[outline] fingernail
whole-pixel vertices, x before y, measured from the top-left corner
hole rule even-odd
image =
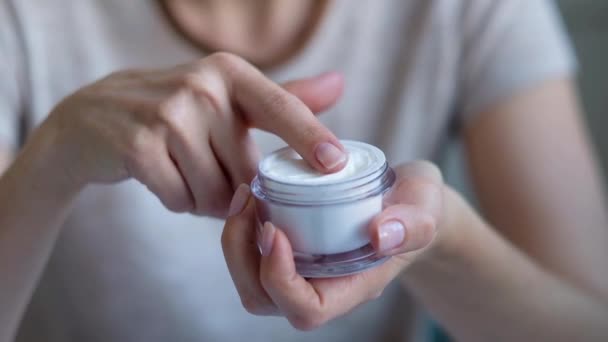
[[[267,256],[271,253],[273,245],[275,233],[276,229],[273,224],[269,222],[265,222],[261,230],[261,235],[259,243],[260,251],[263,256]]]
[[[326,169],[330,170],[341,164],[345,162],[347,157],[346,153],[344,152],[334,145],[330,143],[322,143],[317,146],[315,151],[315,155],[319,163],[323,165]]]
[[[404,240],[405,236],[405,228],[403,224],[399,221],[395,220],[390,220],[381,224],[379,230],[379,247],[378,245],[380,251],[388,251],[402,244]]]
[[[228,216],[233,216],[240,213],[244,208],[249,198],[250,193],[249,186],[243,183],[237,189],[231,201],[228,213]]]

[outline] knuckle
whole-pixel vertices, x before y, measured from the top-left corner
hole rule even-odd
[[[179,93],[176,93],[164,99],[159,103],[157,111],[157,119],[162,125],[174,130],[178,129],[180,122],[180,114],[183,110],[183,94]]]
[[[260,309],[260,305],[258,300],[253,296],[249,295],[245,295],[241,296],[241,302],[243,307],[248,313],[256,315]]]
[[[232,72],[238,70],[245,63],[246,63],[244,59],[235,54],[226,52],[216,52],[205,58],[203,61],[211,64],[218,67],[225,72]]]
[[[224,100],[223,102],[222,98],[226,99],[228,97],[226,96],[219,95],[217,90],[212,89],[204,86],[197,90],[198,101],[205,105],[205,112],[208,114],[212,114],[216,116],[222,116],[230,112],[229,107],[230,105]]]
[[[437,165],[432,162],[425,160],[415,160],[398,166],[394,169],[399,173],[403,173],[408,178],[414,179],[422,182],[435,184],[439,184],[443,183],[443,178],[442,173],[440,169]]]
[[[179,76],[179,85],[181,89],[193,90],[197,90],[203,87],[205,83],[203,80],[203,76],[205,73],[204,68],[201,67],[184,73]]]
[[[428,179],[415,177],[407,177],[400,179],[397,185],[397,189],[400,191],[417,194],[423,194],[430,190],[435,189],[436,185]]]
[[[144,164],[147,159],[146,156],[151,152],[153,152],[153,147],[155,143],[153,134],[144,126],[140,126],[132,130],[131,134],[129,134],[127,139],[126,146],[126,155],[129,160],[134,163],[138,165]]]
[[[443,189],[443,185],[424,178],[407,177],[403,177],[398,180],[391,193],[395,200],[405,203],[417,205],[427,211],[431,212],[437,216],[441,207]]]
[[[424,246],[428,245],[433,239],[436,233],[437,224],[437,220],[433,215],[429,214],[425,214],[420,217],[419,232],[420,239],[420,243]]]
[[[439,167],[435,164],[429,161],[425,160],[422,160],[414,162],[416,166],[420,171],[422,173],[429,179],[433,182],[437,183],[438,182],[442,182],[442,173]]]
[[[265,315],[271,312],[271,305],[265,301],[253,295],[245,295],[241,297],[241,302],[245,310],[249,313],[255,315]]]
[[[288,317],[288,320],[293,327],[301,331],[311,331],[316,329],[322,326],[325,322],[325,320],[318,316],[310,315],[305,316],[300,316]]]
[[[202,111],[208,114],[214,114],[218,115],[228,111],[230,104],[227,100],[228,96],[223,88],[223,81],[219,78],[212,75],[203,75],[202,73],[188,72],[180,76],[180,91],[171,100],[184,100],[187,94],[191,94],[193,101],[192,106],[198,106],[202,105]],[[182,105],[185,101],[172,101]]]
[[[187,212],[192,209],[192,204],[190,200],[184,196],[177,197],[172,197],[161,200],[166,208],[171,211],[176,213],[180,213]]]

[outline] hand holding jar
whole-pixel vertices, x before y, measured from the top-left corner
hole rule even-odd
[[[294,258],[294,249],[285,232],[292,233],[265,221],[258,234],[255,229],[259,225],[256,210],[256,201],[248,185],[241,185],[234,196],[222,239],[225,257],[231,274],[244,306],[251,313],[261,315],[284,315],[297,329],[308,330],[313,329],[332,319],[348,312],[358,305],[379,296],[387,284],[409,265],[434,246],[438,230],[444,219],[444,187],[440,171],[433,164],[426,162],[414,162],[394,168],[395,178],[393,187],[383,195],[383,210],[372,218],[365,228],[377,260],[383,260],[362,272],[332,277],[304,278],[297,269],[298,258]]]

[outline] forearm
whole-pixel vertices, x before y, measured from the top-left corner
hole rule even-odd
[[[50,172],[49,162],[54,164],[49,142],[39,135],[39,141],[29,145],[36,144],[36,148],[30,146],[26,148],[0,178],[0,342],[9,341],[13,338],[22,315],[52,249],[60,227],[78,190],[69,184],[65,173],[57,172]]]
[[[446,211],[450,227],[437,246],[427,256],[411,266],[403,276],[404,282],[408,287],[457,339],[468,341],[513,341],[534,340],[543,341],[604,340],[608,333],[608,306],[605,301],[581,291],[543,270],[499,235],[477,216],[469,206],[455,193],[448,191],[446,195]]]

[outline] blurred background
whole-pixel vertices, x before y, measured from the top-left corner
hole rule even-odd
[[[600,160],[604,177],[604,186],[608,192],[608,45],[608,0],[557,0],[557,2],[577,54],[579,65],[578,83],[589,129],[596,147]],[[460,145],[457,143],[450,147],[443,164],[448,182],[465,193],[474,202],[467,178]]]
[[[608,194],[608,0],[556,0],[577,55],[579,64],[578,81],[582,104],[585,112],[587,124],[594,142],[604,177],[604,187]],[[460,142],[456,142],[448,148],[442,163],[447,182],[462,192],[472,203],[476,202],[468,180]],[[430,340],[437,342],[447,342],[452,340],[440,329],[430,329]]]

